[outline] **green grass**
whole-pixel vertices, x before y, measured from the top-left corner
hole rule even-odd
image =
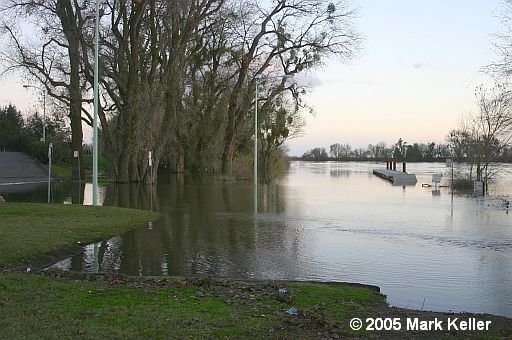
[[[47,257],[80,244],[85,244],[119,234],[131,229],[142,225],[157,218],[158,214],[146,211],[113,207],[98,207],[73,205],[36,204],[24,203],[5,203],[0,205],[0,267],[10,265],[28,264],[34,260],[43,260]]]
[[[58,164],[52,164],[52,174],[53,174],[63,179],[72,179],[72,170],[71,165],[64,163],[60,163]],[[99,172],[103,173],[103,176],[98,177],[98,182],[105,184],[110,183],[113,181],[104,175],[108,173],[108,168],[105,163],[103,167],[99,167]],[[92,173],[89,168],[83,168],[85,180],[92,180]],[[92,168],[92,162],[91,165]]]
[[[254,286],[250,293],[244,294],[247,285],[241,282],[231,283],[228,288],[235,292],[227,295],[224,287],[211,282],[206,285],[196,282],[184,286],[175,284],[171,278],[169,283],[148,284],[140,281],[135,284],[112,284],[107,281],[89,281],[24,274],[0,275],[0,304],[3,316],[0,320],[1,337],[10,338],[42,337],[47,338],[71,337],[81,335],[87,338],[151,338],[190,337],[197,338],[216,337],[227,337],[298,336],[312,336],[324,331],[324,324],[310,324],[315,319],[287,315],[286,311],[292,304],[282,302],[267,294],[265,298],[261,299],[269,287]],[[313,308],[316,302],[317,291],[322,285],[300,284],[300,292],[296,295],[304,309]],[[354,289],[357,296],[365,296],[366,290],[362,288],[350,288],[349,290],[341,290],[335,294],[340,299],[350,298],[346,293]],[[309,329],[301,329],[296,323],[308,320]],[[381,295],[370,291],[374,299],[382,301]],[[366,300],[354,300],[350,292],[351,301],[366,304]],[[322,295],[324,302],[333,295]]]
[[[99,155],[98,158],[98,171],[104,173],[108,172],[108,163],[107,159],[103,156]],[[84,167],[92,169],[93,165],[93,159],[92,155],[84,155],[83,157]]]
[[[63,179],[71,179],[72,175],[72,164],[64,163],[61,162],[52,164],[52,173]],[[111,183],[111,179],[105,176],[109,174],[108,162],[106,158],[102,156],[98,156],[98,171],[101,175],[98,179],[100,183]],[[82,169],[84,177],[89,180],[92,178],[92,171],[93,163],[92,155],[84,155],[84,168]],[[75,162],[77,160],[72,160]]]
[[[71,178],[72,176],[72,171],[70,167],[68,165],[64,164],[53,164],[52,167],[52,173],[62,178]]]
[[[312,306],[316,313],[321,312],[326,318],[334,320],[341,321],[351,315],[363,312],[360,308],[360,303],[380,305],[385,304],[385,297],[371,290],[347,285],[331,284],[323,284],[294,282],[289,284],[289,288],[297,295],[294,300],[298,307],[310,308]],[[356,300],[357,304],[352,303]]]
[[[443,332],[439,333],[398,331],[392,332],[353,331],[348,327],[350,319],[354,317],[401,318],[405,324],[406,316],[417,317],[423,320],[438,318],[445,320],[450,316],[444,314],[391,309],[385,304],[383,296],[373,290],[342,284],[267,282],[247,282],[218,279],[137,278],[100,274],[94,275],[76,274],[53,271],[43,275],[26,274],[20,273],[0,274],[0,338],[10,339],[45,338],[71,338],[79,336],[90,339],[107,338],[150,339],[185,338],[298,338],[302,339],[343,337],[358,338],[362,337],[379,338],[384,336],[394,338],[469,338],[498,339],[512,336],[512,320],[488,315],[476,316],[478,320],[493,319],[493,326],[489,332]],[[278,287],[286,287],[290,295],[289,299],[282,299],[278,293]],[[299,315],[289,315],[286,311],[292,306],[298,307]]]
[[[79,243],[87,243],[121,233],[156,218],[157,214],[145,211],[121,208],[38,204],[0,203],[0,266],[9,270],[0,274],[0,339],[81,338],[93,339],[104,338],[232,338],[299,338],[378,337],[385,336],[395,338],[421,337],[428,338],[501,338],[512,337],[512,319],[483,315],[476,316],[478,320],[492,320],[493,326],[490,332],[444,332],[439,334],[410,332],[390,332],[352,331],[348,325],[351,318],[381,317],[400,317],[404,323],[407,316],[418,317],[424,320],[435,318],[448,319],[444,314],[395,309],[387,306],[384,296],[373,290],[355,285],[296,282],[249,282],[207,278],[191,279],[161,277],[153,278],[138,278],[106,274],[85,274],[53,270],[38,274],[11,272],[14,268],[74,247]],[[292,306],[298,308],[298,315],[290,315],[285,312]],[[287,288],[287,294],[279,294],[279,288]]]

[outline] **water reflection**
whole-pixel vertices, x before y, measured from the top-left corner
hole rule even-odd
[[[335,170],[331,170],[330,172],[330,176],[333,177],[349,177],[351,173],[351,171],[345,170],[341,170],[337,169]]]
[[[37,202],[46,203],[48,199],[47,193],[48,183],[31,183],[29,184],[12,185],[4,186],[0,186],[0,192],[5,199],[9,202]],[[73,189],[71,183],[51,183],[51,203],[71,203],[73,199],[72,191]]]
[[[152,193],[152,186],[147,184],[138,183],[136,184],[126,184],[110,185],[106,186],[104,196],[103,205],[125,207],[129,207],[146,210],[159,210],[158,201],[155,201],[156,207],[153,207],[153,202],[151,197]]]
[[[63,262],[59,266],[75,270],[112,271],[135,275],[209,275],[247,278],[351,281],[379,285],[391,304],[412,308],[482,312],[512,316],[512,220],[504,203],[512,192],[512,181],[503,178],[492,190],[493,196],[474,198],[469,195],[452,195],[449,187],[422,187],[422,183],[431,183],[433,173],[448,171],[443,164],[409,164],[409,171],[417,174],[418,184],[414,186],[395,186],[371,174],[374,163],[309,163],[293,162],[287,176],[274,183],[259,186],[258,215],[253,214],[253,188],[250,182],[225,182],[214,178],[186,176],[172,178],[169,183],[159,183],[152,194],[149,185],[109,185],[104,189],[104,204],[157,210],[162,214],[158,221],[113,239],[88,246],[83,254]]]
[[[92,205],[92,183],[64,182],[52,182],[51,187],[51,203],[77,204]],[[8,185],[4,185],[0,186],[0,193],[5,197],[7,201],[16,202],[34,202],[47,203],[47,183],[30,183],[32,184]],[[98,192],[100,205],[105,200],[105,187],[100,187]]]

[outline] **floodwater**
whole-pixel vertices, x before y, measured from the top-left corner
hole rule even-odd
[[[287,175],[271,184],[259,186],[258,214],[253,213],[253,189],[251,181],[227,182],[208,177],[184,176],[173,178],[169,184],[159,184],[151,195],[151,187],[146,185],[112,185],[101,188],[101,197],[105,204],[150,209],[162,212],[159,220],[118,237],[85,247],[83,254],[59,262],[54,266],[72,270],[117,272],[134,275],[205,275],[252,279],[284,279],[357,282],[379,286],[391,305],[423,310],[481,312],[512,316],[512,215],[505,203],[512,200],[512,166],[505,165],[499,179],[485,198],[462,194],[451,195],[451,188],[422,187],[422,183],[431,183],[433,173],[444,173],[444,179],[451,176],[444,164],[420,163],[408,165],[408,171],[418,175],[418,183],[414,186],[394,186],[372,174],[370,169],[382,166],[370,163],[314,163],[292,162]],[[56,188],[56,201],[70,201],[67,186]],[[38,195],[33,191],[29,193],[10,194],[11,200],[26,200],[24,194],[33,199]],[[40,195],[43,203],[46,199],[44,186]],[[88,184],[85,188],[86,198],[90,190]]]

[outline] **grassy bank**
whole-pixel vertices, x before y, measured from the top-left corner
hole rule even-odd
[[[81,244],[86,244],[125,232],[157,218],[158,214],[146,211],[113,207],[98,207],[74,205],[34,204],[20,203],[6,203],[0,205],[0,268],[8,266],[29,265],[33,262],[43,262],[76,247]]]
[[[106,274],[80,274],[55,271],[44,275],[24,274],[0,274],[0,307],[2,314],[0,321],[0,338],[71,338],[77,336],[94,339],[101,338],[252,338],[316,338],[327,339],[348,337],[395,338],[473,338],[498,339],[512,336],[512,320],[488,315],[450,314],[422,312],[391,308],[386,305],[382,295],[370,289],[342,284],[299,283],[295,282],[245,282],[207,278],[199,279],[156,278],[150,279],[117,276]],[[463,331],[445,330],[435,332],[406,330],[406,318],[417,318],[424,322],[437,319],[443,322],[445,328],[449,318],[467,320],[474,317],[479,321],[492,321],[488,331]],[[382,331],[352,330],[348,325],[355,316],[365,321],[367,317],[380,318],[398,318],[404,329],[398,331]],[[288,313],[291,307],[296,307],[296,316]]]
[[[388,307],[384,297],[374,289],[355,285],[287,282],[246,282],[223,279],[201,278],[192,279],[163,277],[153,278],[138,278],[107,274],[92,274],[65,272],[54,270],[39,275],[8,271],[0,275],[0,338],[11,339],[24,338],[182,338],[186,337],[197,338],[327,338],[356,337],[427,338],[499,338],[512,337],[512,319],[489,315],[449,314],[414,311]],[[143,211],[117,208],[8,203],[0,205],[0,263],[10,268],[75,247],[77,242],[86,243],[117,234],[155,218],[155,214]],[[446,324],[449,318],[467,319],[472,317],[484,321],[492,321],[488,331],[457,331],[444,329],[435,333],[405,330],[407,318],[417,318],[422,321],[440,319]],[[398,318],[403,327],[401,331],[381,331],[353,330],[349,327],[350,319],[361,318],[367,327],[366,318]],[[293,306],[297,313],[288,313]]]
[[[173,279],[154,281],[123,281],[113,277],[103,281],[91,281],[21,274],[0,275],[0,301],[3,317],[0,321],[1,336],[12,338],[37,335],[44,338],[70,337],[79,334],[92,338],[153,338],[192,337],[197,338],[235,336],[256,337],[300,335],[304,337],[314,337],[324,333],[328,337],[334,334],[341,334],[344,321],[350,313],[368,314],[373,306],[382,304],[383,298],[380,294],[363,288],[314,284],[292,283],[286,288],[297,293],[293,300],[301,315],[295,316],[285,314],[291,303],[284,297],[279,299],[278,286],[271,284],[205,280],[190,281]]]
[[[52,174],[57,176],[61,178],[62,179],[71,179],[72,175],[72,170],[70,166],[64,163],[61,163],[57,164],[53,164],[52,167]]]
[[[52,173],[57,176],[64,180],[70,180],[72,176],[72,169],[75,164],[76,166],[76,159],[73,159],[69,162],[64,162],[60,161],[52,164]],[[98,163],[99,181],[102,183],[109,183],[111,182],[110,178],[106,177],[109,173],[108,162],[106,158],[100,155],[98,158]],[[83,164],[83,176],[86,180],[91,181],[92,179],[93,159],[92,155],[84,155]]]

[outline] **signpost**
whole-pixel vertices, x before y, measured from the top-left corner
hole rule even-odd
[[[432,177],[432,182],[436,184],[436,185],[440,183],[443,176],[442,174],[433,174]]]
[[[474,181],[474,195],[479,196],[483,196],[484,190],[483,190],[484,188],[483,181]]]
[[[150,206],[151,212],[153,209],[152,205],[153,198],[152,200],[153,194],[153,183],[152,164],[152,150],[150,150],[148,156],[148,162],[150,174],[150,183],[151,187],[150,194]]]
[[[53,144],[49,142],[48,151],[49,166],[48,171],[48,203],[50,203],[51,199],[51,172],[52,162]]]
[[[452,195],[453,197],[454,187],[454,163],[452,159],[448,158],[446,160],[446,166],[447,168],[451,168],[451,187]]]
[[[80,166],[80,160],[79,151],[73,151],[73,157],[76,158],[77,158],[78,168],[78,196],[79,204],[81,204],[81,183]]]

